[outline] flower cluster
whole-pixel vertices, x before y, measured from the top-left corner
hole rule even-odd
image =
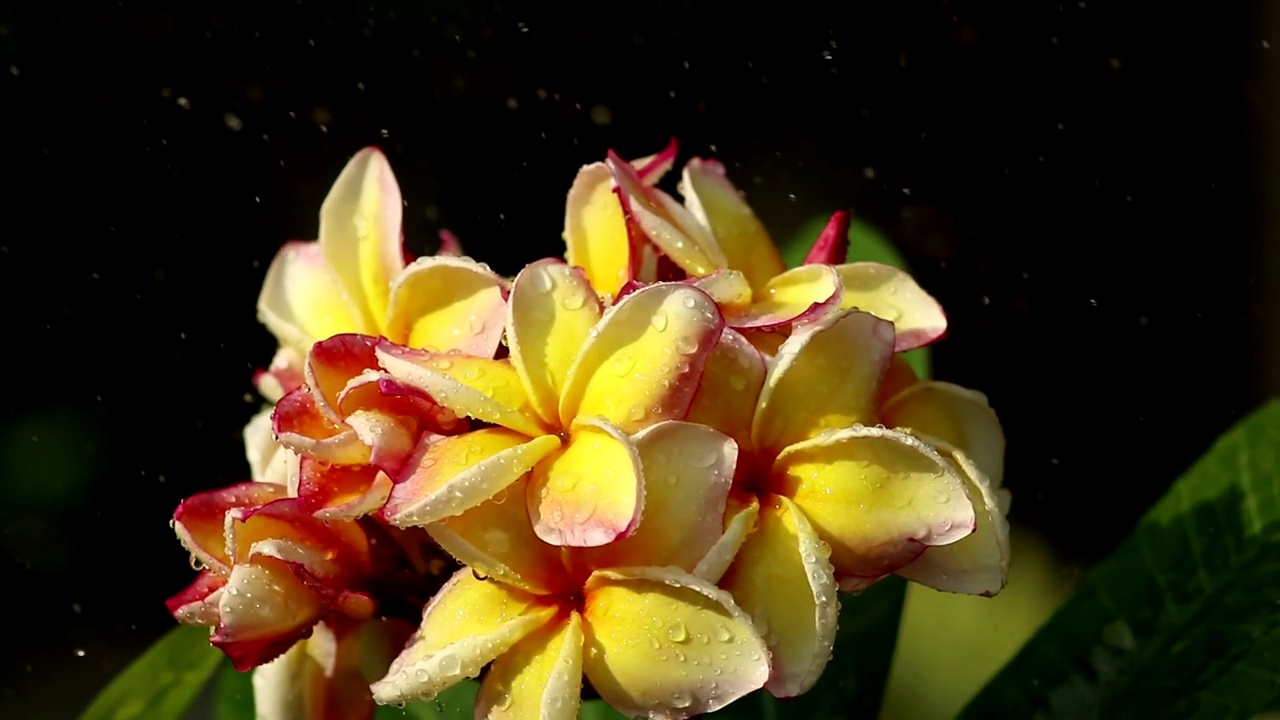
[[[629,162],[614,155],[581,169],[567,196],[566,260],[540,259],[509,280],[462,255],[450,236],[438,255],[405,261],[399,189],[383,154],[368,148],[352,158],[322,206],[318,241],[287,244],[270,267],[259,302],[260,318],[281,342],[277,357],[256,383],[274,406],[251,420],[244,435],[254,481],[194,496],[177,508],[174,529],[203,569],[194,584],[168,602],[178,621],[212,626],[212,641],[242,669],[254,668],[259,717],[371,717],[374,704],[420,702],[480,674],[477,718],[575,718],[585,684],[622,714],[676,719],[712,711],[762,687],[780,698],[802,694],[816,683],[833,652],[840,592],[858,592],[891,573],[945,591],[990,595],[1003,588],[1008,564],[1007,493],[1001,488],[1004,435],[982,394],[916,376],[900,354],[942,337],[947,321],[936,301],[900,270],[874,263],[847,263],[848,214],[836,212],[802,266],[787,270],[763,226],[715,160],[691,159],[681,170],[678,201],[658,184],[675,167],[675,144],[651,157]]]

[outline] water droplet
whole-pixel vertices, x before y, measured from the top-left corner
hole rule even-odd
[[[447,653],[440,656],[438,663],[440,669],[443,674],[447,676],[454,676],[461,673],[461,662],[459,658],[452,653]]]
[[[642,405],[638,404],[629,409],[627,417],[630,422],[637,422],[643,419],[645,415],[645,409]]]
[[[935,500],[940,504],[946,504],[950,499],[950,493],[943,491],[939,491],[935,496]]]
[[[685,690],[676,690],[671,693],[672,705],[677,708],[688,708],[692,703],[692,694]]]
[[[668,326],[669,319],[665,311],[659,309],[652,317],[650,323],[654,330],[661,332],[665,331]]]
[[[694,353],[698,350],[698,343],[696,339],[688,336],[683,336],[675,340],[674,344],[676,351],[687,356]]]
[[[693,462],[699,467],[704,468],[708,468],[714,465],[719,456],[720,455],[713,450],[707,450],[696,458]]]
[[[683,300],[683,304],[686,308],[691,309],[695,308],[697,303],[694,297],[688,294]]]
[[[439,359],[431,362],[431,367],[434,369],[443,371],[451,369],[453,364],[449,359]]]
[[[734,638],[733,632],[724,624],[718,624],[715,629],[714,632],[716,640],[723,643],[731,642]]]
[[[430,673],[426,668],[418,668],[415,673],[416,680],[420,683],[424,683],[428,682],[431,678]]]
[[[562,305],[566,310],[573,311],[581,309],[585,303],[585,295],[581,289],[576,289],[562,299]]]
[[[685,654],[678,650],[674,652],[675,659],[679,662],[685,662],[687,658],[686,658]]]
[[[534,289],[538,292],[543,293],[549,293],[554,287],[554,281],[550,273],[546,272],[534,272],[531,278]]]
[[[631,373],[635,365],[635,361],[634,357],[626,355],[620,355],[614,358],[611,368],[617,377],[626,377]]]
[[[657,638],[650,635],[646,638],[648,639],[648,643],[652,650],[656,650],[660,648],[660,644]]]
[[[667,628],[667,634],[670,639],[675,642],[680,643],[686,642],[689,637],[687,629],[685,625],[682,621],[677,620]]]
[[[74,655],[77,657],[85,657],[86,653],[85,649],[78,648],[74,650]]]

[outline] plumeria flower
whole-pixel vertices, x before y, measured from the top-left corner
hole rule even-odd
[[[423,439],[467,431],[468,423],[440,405],[420,389],[401,382],[379,367],[376,349],[380,338],[344,333],[314,344],[307,358],[304,384],[284,396],[275,406],[270,425],[277,444],[295,455],[284,460],[286,484],[303,505],[325,519],[350,519],[379,510],[388,498],[394,481]]]
[[[683,168],[680,190],[685,199],[683,206],[654,185],[653,172],[623,161],[610,151],[604,166],[613,181],[616,198],[600,193],[570,193],[568,216],[579,221],[566,223],[565,235],[570,263],[582,264],[590,281],[603,291],[616,286],[620,274],[625,278],[615,293],[622,295],[637,285],[664,279],[693,278],[719,302],[729,327],[745,331],[754,340],[764,331],[785,333],[796,322],[814,319],[831,310],[857,308],[895,323],[897,350],[904,351],[930,343],[945,334],[946,318],[937,302],[905,272],[883,264],[867,262],[847,263],[849,216],[844,211],[836,213],[802,266],[787,270],[765,228],[717,161],[692,158]],[[575,188],[585,175],[598,176],[602,172],[589,165],[580,172]],[[636,262],[648,253],[658,256],[661,261]],[[772,350],[780,339],[760,341]],[[671,145],[662,156],[675,156]]]
[[[240,671],[274,659],[310,633],[317,622],[329,618],[370,619],[376,607],[368,591],[375,568],[368,535],[359,525],[349,522],[324,522],[299,506],[280,484],[249,482],[195,495],[181,503],[174,515],[174,530],[195,561],[204,568],[192,585],[168,601],[168,608],[181,623],[213,626],[212,644],[220,648]]]
[[[446,409],[491,425],[465,434],[442,438],[416,457],[406,479],[393,489],[383,515],[396,526],[426,525],[461,513],[498,493],[529,473],[527,506],[537,536],[544,542],[566,546],[599,546],[630,534],[642,514],[645,483],[631,434],[660,421],[683,418],[698,386],[705,361],[720,335],[724,322],[709,296],[692,286],[669,283],[636,291],[607,310],[579,271],[553,259],[528,265],[514,280],[509,301],[506,332],[510,358],[496,359],[415,351],[384,342],[378,349],[378,361],[392,377],[424,391]]]
[[[342,333],[380,335],[412,347],[441,351],[456,350],[480,356],[493,356],[500,339],[505,308],[503,280],[483,265],[448,255],[425,257],[406,265],[402,236],[402,198],[386,156],[373,147],[358,152],[344,168],[321,206],[318,241],[288,243],[271,263],[258,302],[259,318],[296,357],[304,357],[315,342]]]
[[[983,397],[945,383],[919,382],[896,356],[893,325],[868,313],[846,309],[797,327],[770,361],[731,329],[713,354],[688,419],[722,427],[739,439],[741,454],[725,535],[746,537],[721,584],[752,617],[771,648],[774,666],[767,688],[779,697],[798,695],[813,685],[827,663],[836,632],[837,589],[856,591],[893,572],[943,590],[992,595],[1003,586],[1007,567],[1007,533],[997,487],[1004,446],[999,425]]]
[[[605,701],[627,716],[682,718],[713,711],[762,686],[769,672],[768,651],[748,616],[714,582],[725,565],[717,550],[736,456],[733,440],[705,426],[667,420],[637,433],[631,442],[648,481],[644,518],[631,536],[600,548],[558,548],[541,542],[521,502],[511,500],[532,489],[530,478],[517,480],[498,496],[428,528],[441,545],[466,565],[425,608],[420,628],[383,678],[371,687],[378,703],[401,703],[428,699],[491,664],[480,686],[474,717],[553,720],[577,718],[583,674]]]

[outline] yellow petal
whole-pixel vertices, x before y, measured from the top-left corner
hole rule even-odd
[[[828,265],[805,265],[787,271],[771,279],[755,294],[753,303],[747,308],[726,310],[726,322],[732,327],[748,329],[771,329],[797,322],[815,320],[835,307],[840,298],[840,280],[835,270]]]
[[[482,683],[476,702],[475,717],[488,720],[573,720],[577,717],[581,699],[583,630],[581,617],[575,612],[570,612],[557,621],[546,625],[532,633],[496,659]]]
[[[485,358],[493,357],[502,336],[506,310],[502,279],[485,266],[465,258],[435,256],[420,258],[391,280],[390,305],[384,333],[391,341],[414,348],[438,352],[454,351]]]
[[[561,562],[561,549],[544,543],[534,533],[525,502],[528,490],[527,475],[482,503],[460,515],[427,526],[426,530],[441,547],[460,562],[489,578],[536,593],[544,594],[570,591],[572,581]]]
[[[565,427],[576,417],[599,416],[630,433],[663,420],[684,418],[696,389],[707,358],[725,325],[713,301],[703,292],[683,283],[665,283],[649,286],[627,296],[607,312],[575,359],[560,399],[560,416]]]
[[[772,479],[774,492],[792,498],[832,550],[831,560],[839,574],[873,578],[892,572],[919,556],[925,547],[950,544],[974,532],[975,515],[957,470],[931,446],[908,434],[876,427],[856,426],[847,429],[830,431],[814,439],[788,447],[775,463]]]
[[[442,355],[415,351],[383,342],[377,349],[378,363],[395,378],[424,390],[440,405],[460,416],[466,416],[508,428],[532,437],[548,434],[551,430],[538,417],[516,372],[509,361],[454,355]]]
[[[826,549],[809,522],[790,500],[771,494],[761,507],[757,528],[747,539],[720,584],[753,619],[772,652],[772,672],[766,687],[777,697],[791,697],[807,691],[820,678],[832,651],[837,626],[838,606],[836,582]]]
[[[759,504],[755,495],[737,491],[731,493],[726,504],[725,520],[723,532],[709,551],[700,559],[692,574],[711,583],[718,583],[730,566],[746,539],[755,529],[759,512]]]
[[[901,352],[920,347],[940,338],[946,332],[947,320],[939,303],[919,286],[909,274],[897,268],[872,262],[858,262],[835,266],[844,287],[839,308],[846,309],[855,308],[894,323],[896,330],[895,351]]]
[[[243,437],[251,478],[257,481],[284,485],[287,481],[291,452],[282,446],[276,439],[272,431],[272,419],[273,409],[269,408],[258,412],[244,428]]]
[[[550,424],[559,424],[558,403],[570,366],[603,312],[599,299],[581,272],[556,260],[543,260],[524,267],[513,284],[507,312],[507,337],[512,365],[519,374],[539,415]]]
[[[594,548],[632,533],[639,519],[643,501],[643,489],[640,459],[632,441],[617,428],[595,418],[584,418],[575,423],[565,447],[537,465],[532,473],[528,497],[528,511],[538,537],[551,545]]]
[[[630,256],[630,246],[620,199],[613,191],[613,178],[605,163],[593,163],[580,170],[570,189],[567,202],[564,234],[569,264],[583,268],[591,285],[602,294],[615,295],[628,279]]]
[[[892,324],[865,313],[845,310],[796,329],[780,348],[762,389],[752,431],[753,447],[774,456],[789,444],[811,438],[826,430],[847,427],[852,424],[877,422],[876,402],[878,385],[893,353],[893,333]]]
[[[329,264],[337,274],[344,292],[366,327],[383,328],[387,317],[391,281],[404,266],[403,246],[401,237],[402,203],[398,186],[386,158],[378,149],[369,147],[354,155],[340,174],[321,207],[319,243]]]
[[[993,484],[968,457],[938,441],[939,450],[949,457],[964,477],[967,492],[974,508],[977,526],[974,533],[949,545],[929,548],[917,559],[896,572],[905,578],[943,591],[988,596],[996,595],[1006,584],[1010,557],[1009,526],[1005,517],[1008,507]]]
[[[959,449],[978,466],[994,487],[1002,486],[1005,445],[1005,439],[1000,423],[984,394],[952,384],[934,381],[922,381],[913,384],[887,401],[881,409],[881,422],[892,427],[908,428],[912,433],[940,439]]]
[[[726,307],[746,309],[753,302],[753,290],[746,277],[741,271],[732,269],[721,269],[702,277],[691,279],[690,283],[707,293],[722,309]]]
[[[508,650],[518,641],[554,617],[557,607],[533,595],[498,582],[475,579],[470,569],[464,568],[453,576],[425,608],[420,628],[390,667],[385,676],[371,686],[374,699],[382,704],[427,700],[461,680],[476,676],[485,665]]]
[[[275,256],[267,273],[257,303],[258,317],[282,344],[304,357],[315,342],[341,333],[366,332],[376,327],[371,320],[367,321],[343,292],[338,278],[326,260],[318,242],[294,242],[285,245]]]
[[[785,268],[777,249],[762,224],[738,191],[727,178],[723,165],[717,161],[693,158],[685,165],[679,190],[685,199],[685,205],[700,222],[711,229],[716,241],[726,257],[728,267],[742,271],[755,289],[763,288],[770,279],[783,272]]]
[[[730,435],[743,449],[750,449],[750,431],[758,400],[766,376],[766,364],[763,356],[743,335],[731,329],[725,329],[709,356],[702,378],[687,415],[687,421],[706,424]]]
[[[603,699],[624,715],[676,719],[714,711],[763,686],[768,676],[769,654],[747,615],[735,605],[729,594],[698,578],[672,568],[635,568],[598,572],[585,585],[585,673]]]
[[[632,438],[640,458],[644,480],[644,506],[639,525],[632,534],[603,546],[575,551],[576,560],[592,567],[671,566],[691,572],[723,534],[726,502],[737,459],[737,448],[731,438],[709,427],[686,422],[666,421],[641,431]]]
[[[400,527],[421,526],[458,515],[501,492],[526,473],[536,464],[560,447],[560,439],[553,435],[543,435],[533,439],[505,428],[490,427],[455,436],[442,437],[427,446],[412,459],[404,471],[407,475],[395,486],[385,507],[384,515],[391,524]]]
[[[702,276],[729,265],[727,260],[711,232],[691,213],[663,191],[646,185],[632,166],[610,153],[607,164],[622,194],[624,212],[628,211],[647,238],[689,275]]]

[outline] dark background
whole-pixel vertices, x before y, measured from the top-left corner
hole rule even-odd
[[[1185,10],[1154,2],[907,2],[763,5],[593,3],[572,12],[523,3],[360,2],[328,7],[302,0],[254,6],[124,2],[0,4],[0,169],[8,178],[0,202],[0,302],[5,318],[5,385],[0,394],[0,568],[7,628],[0,641],[0,705],[23,717],[69,717],[134,654],[172,625],[161,602],[193,575],[166,521],[181,497],[245,477],[240,429],[256,408],[250,373],[270,360],[275,342],[255,321],[254,302],[267,265],[282,241],[314,238],[320,201],[350,154],[371,143],[386,150],[406,197],[406,234],[413,250],[428,251],[441,227],[457,232],[468,251],[506,274],[541,256],[560,254],[564,196],[576,169],[613,147],[626,157],[650,154],[676,135],[684,152],[721,158],[778,240],[815,216],[846,206],[887,233],[951,316],[951,334],[935,350],[935,376],[986,391],[1007,427],[1014,520],[1048,535],[1071,572],[1108,552],[1179,472],[1233,421],[1277,389],[1273,330],[1278,321],[1276,224],[1267,200],[1276,178],[1274,92],[1280,40],[1273,19],[1242,5],[1200,3]]]

